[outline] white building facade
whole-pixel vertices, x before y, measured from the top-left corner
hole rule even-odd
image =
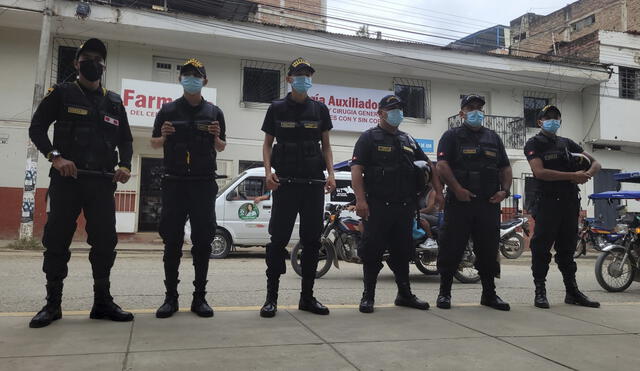
[[[103,81],[104,87],[122,94],[127,107],[134,137],[133,178],[117,190],[119,233],[155,231],[160,198],[158,182],[162,152],[151,148],[149,142],[154,113],[162,100],[179,98],[178,68],[187,58],[199,58],[206,67],[209,81],[207,94],[224,111],[227,127],[227,149],[218,156],[219,173],[232,177],[261,162],[263,134],[260,129],[269,101],[285,95],[288,88],[284,80],[288,63],[301,55],[312,62],[317,71],[310,95],[329,104],[335,128],[331,136],[335,162],[349,159],[360,132],[376,123],[375,108],[382,95],[396,92],[408,101],[407,118],[400,127],[419,141],[427,153],[434,159],[439,137],[455,122],[461,97],[473,92],[486,98],[487,125],[500,133],[507,147],[514,171],[514,192],[523,193],[530,170],[523,154],[525,139],[536,133],[534,114],[546,104],[556,104],[563,113],[563,125],[560,134],[588,144],[616,136],[618,124],[608,124],[629,113],[609,109],[609,97],[600,97],[600,89],[613,89],[606,68],[594,65],[553,64],[527,59],[450,50],[428,45],[395,42],[268,26],[245,22],[230,22],[188,14],[179,14],[92,4],[91,15],[85,19],[75,17],[75,1],[56,1],[47,76],[48,87],[73,76],[69,58],[84,39],[97,36],[108,45],[107,69]],[[0,102],[0,158],[3,174],[0,178],[0,201],[8,211],[0,216],[0,237],[16,237],[19,225],[27,143],[43,6],[42,1],[22,1],[20,9],[1,7],[11,5],[14,1],[0,0]],[[44,220],[44,195],[47,187],[49,163],[41,156],[38,167],[36,207],[36,232],[41,231]],[[640,165],[627,154],[609,151],[601,157],[605,167],[624,171],[637,169]],[[640,135],[630,122],[621,137],[633,146],[640,142]],[[589,183],[583,190],[583,197],[594,189]]]

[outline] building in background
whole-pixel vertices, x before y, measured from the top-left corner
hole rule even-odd
[[[424,150],[433,157],[442,132],[460,123],[457,117],[460,99],[471,92],[486,98],[487,126],[497,131],[504,141],[514,169],[514,193],[526,193],[530,170],[522,151],[526,139],[537,132],[535,118],[538,111],[547,104],[557,104],[563,112],[562,135],[581,140],[592,129],[592,108],[597,108],[601,101],[586,102],[585,90],[598,90],[602,83],[609,81],[608,69],[597,64],[558,63],[518,57],[472,52],[431,45],[332,34],[321,30],[259,23],[251,19],[243,7],[235,17],[217,17],[179,10],[116,6],[91,2],[91,14],[83,19],[76,16],[77,1],[56,1],[52,26],[51,61],[46,71],[49,86],[76,78],[71,62],[80,43],[90,37],[99,37],[107,43],[108,55],[104,86],[121,94],[128,112],[134,138],[132,180],[117,190],[117,228],[120,233],[155,232],[160,206],[161,151],[152,149],[149,144],[154,116],[163,102],[180,97],[179,66],[188,58],[197,57],[207,66],[209,82],[205,96],[223,109],[227,123],[228,147],[218,158],[219,173],[232,177],[251,167],[261,164],[263,135],[260,128],[269,103],[287,94],[286,69],[291,60],[302,55],[311,61],[317,70],[310,96],[328,104],[333,120],[332,145],[336,162],[349,159],[360,132],[377,124],[377,101],[391,91],[407,102],[402,128],[416,138]],[[7,52],[0,53],[0,102],[0,160],[3,164],[3,175],[0,179],[0,202],[6,211],[0,214],[0,238],[16,238],[20,221],[25,155],[29,126],[43,3],[37,0],[23,0],[19,9],[12,7],[15,0],[0,0],[0,49]],[[38,166],[35,233],[40,233],[45,220],[45,198],[50,164],[41,156]],[[636,170],[640,161],[626,153],[610,151],[603,166],[624,170]],[[245,188],[261,192],[265,185],[254,179]],[[593,189],[593,184],[583,188],[583,199]]]
[[[467,50],[481,52],[490,52],[501,53],[509,48],[511,40],[510,35],[510,28],[507,26],[501,25],[497,25],[476,32],[453,42],[447,46],[454,49]]]

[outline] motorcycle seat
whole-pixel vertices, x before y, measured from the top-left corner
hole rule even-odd
[[[511,220],[504,222],[501,223],[500,226],[501,229],[508,229],[513,227],[521,222],[519,219],[514,219],[516,220]]]

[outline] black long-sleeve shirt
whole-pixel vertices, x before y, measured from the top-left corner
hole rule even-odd
[[[51,141],[48,136],[48,131],[51,124],[57,120],[62,102],[62,94],[60,86],[53,86],[48,92],[39,105],[34,114],[29,129],[29,137],[41,153],[47,156],[51,151],[55,149]],[[133,140],[125,109],[121,107],[123,114],[119,121],[118,140],[116,144],[118,149],[119,157],[119,161],[118,165],[130,169],[133,152],[132,144]],[[83,91],[90,101],[95,105],[103,95],[102,87],[92,92],[83,88]]]

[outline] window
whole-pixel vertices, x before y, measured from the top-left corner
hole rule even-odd
[[[525,96],[523,100],[524,104],[524,115],[525,123],[526,127],[534,128],[538,128],[537,121],[537,117],[540,111],[546,106],[550,104],[550,99],[548,98],[533,97]]]
[[[227,201],[238,201],[252,200],[256,198],[265,194],[265,190],[264,185],[265,181],[264,178],[247,178],[241,183],[232,191],[227,194]]]
[[[637,69],[621,67],[619,69],[619,94],[621,98],[624,98],[640,100],[640,69]]]
[[[595,23],[595,15],[591,15],[587,17],[576,22],[570,25],[573,32],[580,31],[585,28]]]
[[[430,117],[429,106],[429,82],[420,80],[398,78],[394,78],[394,93],[405,103],[404,114],[405,117],[423,119],[427,119]]]
[[[526,37],[526,32],[522,32],[524,33],[520,33],[520,34],[515,36],[514,39],[516,41],[521,41],[525,39],[526,39],[527,35]]]
[[[243,95],[242,100],[244,102],[267,104],[285,95],[285,68],[284,64],[246,60],[243,60],[241,64],[242,70],[242,91]]]
[[[58,46],[58,54],[57,58],[58,68],[56,76],[56,83],[60,83],[70,81],[74,81],[77,75],[77,73],[73,63],[77,49],[78,48],[63,46]]]
[[[261,161],[256,161],[240,160],[239,163],[239,171],[240,173],[253,168],[263,167],[263,162]]]
[[[180,69],[185,60],[174,59],[159,57],[154,57],[153,61],[152,80],[157,82],[174,83],[174,84],[179,81]]]

